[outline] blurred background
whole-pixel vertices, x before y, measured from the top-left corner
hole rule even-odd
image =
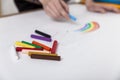
[[[18,13],[18,11],[14,3],[14,0],[0,0],[0,16],[13,14],[16,13]]]

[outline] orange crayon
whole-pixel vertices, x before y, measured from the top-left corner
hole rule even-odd
[[[51,51],[51,48],[43,44],[36,41],[32,41],[32,45],[33,44],[43,47],[43,49],[48,50],[46,51]]]

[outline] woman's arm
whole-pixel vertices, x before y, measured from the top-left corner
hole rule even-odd
[[[118,8],[110,6],[102,5],[97,3],[92,0],[86,0],[86,3],[85,3],[88,10],[91,11],[96,12],[105,13],[109,11],[117,13],[120,13],[120,10]]]

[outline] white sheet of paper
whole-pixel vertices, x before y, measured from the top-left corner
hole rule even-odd
[[[76,23],[66,22],[58,22],[54,21],[49,17],[42,11],[37,11],[29,13],[14,16],[0,19],[0,76],[1,74],[0,79],[3,78],[3,80],[118,80],[118,79],[120,75],[120,41],[120,26],[119,28],[120,22],[120,16],[119,14],[111,13],[104,14],[89,12],[86,9],[84,5],[71,5],[70,8],[70,13],[78,18]],[[20,54],[24,56],[18,60],[20,62],[14,63],[12,62],[9,53],[10,46],[13,45],[15,41],[20,41],[24,40],[30,42],[35,39],[31,39],[30,36],[31,34],[35,34],[33,31],[37,29],[47,33],[51,35],[53,40],[58,40],[59,44],[57,51],[58,55],[62,56],[62,60],[59,62],[56,61],[42,60],[31,59],[25,55]],[[84,34],[80,32],[75,32],[75,30],[82,27],[87,23],[92,21],[96,21],[100,24],[100,28],[99,29],[95,31],[90,33]],[[39,41],[51,47],[52,45],[52,41],[51,43],[43,41]]]

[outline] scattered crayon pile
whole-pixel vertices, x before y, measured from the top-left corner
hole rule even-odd
[[[86,24],[84,24],[86,25],[81,28],[76,31],[85,32],[91,32],[96,30],[100,27],[98,23],[96,22],[91,22]]]
[[[52,47],[52,48],[46,45],[36,41],[32,41],[31,43],[26,41],[19,41],[15,42],[16,53],[17,52],[21,52],[26,54],[32,58],[33,59],[42,59],[51,60],[55,60],[60,61],[61,59],[61,57],[56,54],[56,52],[58,44],[57,40],[54,40]],[[51,42],[52,41],[51,36],[47,34],[37,30],[35,30],[35,34],[36,33],[40,35],[36,35],[32,34],[31,36],[32,38],[46,41]]]

